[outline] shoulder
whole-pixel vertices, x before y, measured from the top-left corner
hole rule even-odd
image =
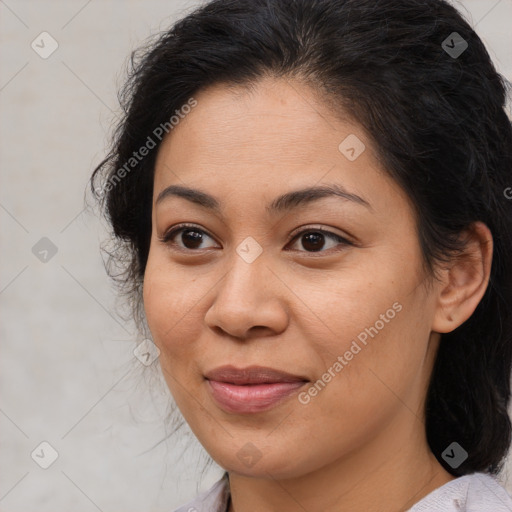
[[[173,512],[226,512],[230,495],[228,475],[227,471],[211,488],[197,496],[194,500],[178,508]]]
[[[512,512],[512,499],[505,489],[501,486],[495,478],[488,474],[479,472],[457,478],[434,490],[407,511],[410,512]]]

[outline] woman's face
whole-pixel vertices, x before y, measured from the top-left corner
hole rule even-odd
[[[383,172],[363,127],[335,116],[306,85],[267,78],[250,91],[218,85],[196,95],[197,105],[175,126],[161,145],[155,168],[152,238],[144,282],[144,303],[151,334],[161,352],[160,362],[167,384],[186,421],[211,456],[225,469],[250,476],[297,477],[358,453],[370,467],[402,446],[406,439],[424,439],[422,407],[438,340],[431,332],[436,308],[436,285],[426,288],[412,206],[400,188]],[[293,375],[290,379],[260,372],[206,379],[206,375],[225,364],[239,370],[256,365]],[[319,187],[337,188],[339,194],[310,192],[287,196],[300,190]],[[204,194],[202,201],[190,194],[178,195],[170,186],[185,187]],[[191,224],[175,234],[165,237],[180,223]],[[248,374],[260,383],[248,383]]]

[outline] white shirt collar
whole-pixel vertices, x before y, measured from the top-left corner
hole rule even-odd
[[[434,490],[410,508],[407,512],[512,512],[512,498],[498,482],[495,478],[485,473],[473,473],[455,479]],[[192,501],[173,512],[227,512],[230,495],[228,474],[226,471],[221,479],[214,484],[210,489],[202,493]]]

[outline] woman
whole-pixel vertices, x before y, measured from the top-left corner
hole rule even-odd
[[[288,511],[512,511],[512,499],[495,480],[511,442],[511,424],[508,415],[512,354],[512,202],[507,191],[512,184],[512,128],[505,112],[505,81],[496,71],[480,39],[452,6],[441,0],[213,0],[175,24],[137,58],[122,95],[124,112],[109,155],[94,173],[92,184],[119,243],[111,257],[125,272],[116,275],[130,299],[141,329],[148,328],[160,354],[160,365],[173,398],[196,437],[226,473],[209,491],[178,510],[219,512]]]

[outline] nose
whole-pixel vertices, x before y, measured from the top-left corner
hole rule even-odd
[[[224,332],[233,337],[246,340],[252,337],[271,336],[283,332],[287,327],[289,320],[286,304],[285,294],[288,289],[269,267],[262,253],[255,261],[248,263],[235,252],[232,266],[215,288],[213,301],[205,316],[205,322],[211,329]]]

